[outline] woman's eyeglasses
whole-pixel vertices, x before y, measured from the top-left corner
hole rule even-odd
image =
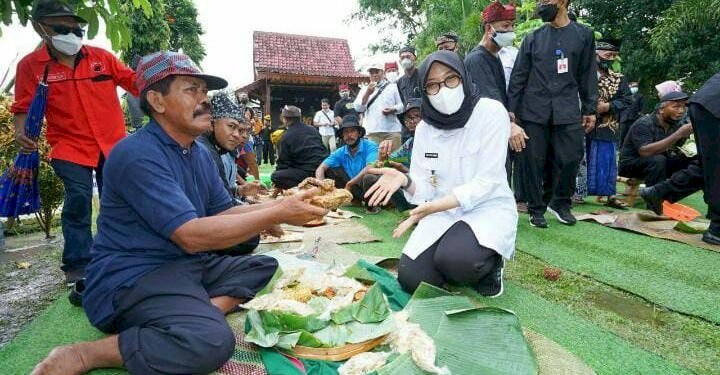
[[[56,34],[65,35],[72,33],[79,37],[83,37],[85,33],[84,29],[80,27],[72,27],[64,25],[60,25],[42,24],[45,26],[53,30]]]
[[[461,77],[457,75],[453,74],[445,78],[445,80],[441,82],[435,83],[429,83],[425,85],[425,93],[430,96],[435,95],[439,92],[442,86],[444,86],[448,88],[453,89],[459,86],[462,81]]]

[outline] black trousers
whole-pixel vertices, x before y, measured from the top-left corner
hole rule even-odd
[[[688,167],[694,160],[683,157],[675,158],[671,158],[664,155],[654,155],[647,157],[641,157],[634,160],[624,160],[619,163],[618,171],[620,176],[631,178],[643,179],[647,187],[653,186],[663,181],[673,174]]]
[[[119,332],[119,345],[124,367],[132,374],[191,374],[212,372],[229,359],[234,351],[235,337],[222,312],[210,302],[211,297],[228,296],[245,299],[251,298],[269,282],[277,268],[277,260],[264,256],[229,257],[217,256],[194,256],[164,266],[140,278],[134,286],[120,290],[114,298],[115,316],[114,326]]]
[[[558,208],[571,208],[571,197],[575,190],[575,181],[578,169],[583,156],[583,145],[584,129],[581,124],[559,125],[533,123],[525,121],[522,125],[529,137],[526,148],[520,155],[520,172],[522,176],[519,186],[528,203],[528,209],[531,214],[544,214],[548,205]]]
[[[506,161],[506,170],[508,182],[513,191],[516,202],[527,202],[523,191],[522,174],[522,166],[521,168],[522,159],[519,153],[515,152],[508,148],[508,155]]]
[[[447,283],[459,285],[476,284],[486,276],[493,271],[500,255],[493,250],[480,245],[469,225],[463,221],[459,221],[449,228],[442,237],[414,260],[405,255],[401,256],[398,271],[398,280],[405,291],[412,294],[422,281],[440,287]]]
[[[288,189],[292,188],[296,186],[306,178],[314,176],[314,172],[310,172],[299,169],[289,168],[285,169],[277,170],[271,174],[271,180],[273,184],[277,187],[281,189]]]
[[[262,159],[264,164],[271,163],[269,164],[274,165],[275,161],[275,149],[270,139],[263,139],[264,145],[263,149],[262,150]]]
[[[76,271],[84,273],[85,268],[91,259],[90,250],[93,240],[91,229],[92,223],[93,170],[95,174],[95,178],[99,194],[102,195],[103,179],[102,169],[104,164],[104,158],[102,154],[96,168],[84,166],[63,160],[52,160],[51,164],[57,176],[62,180],[64,187],[64,201],[61,216],[61,220],[64,243],[61,269],[66,272]]]
[[[256,249],[259,245],[260,241],[260,236],[258,235],[245,242],[236,245],[225,250],[217,251],[212,252],[212,254],[220,255],[233,256],[237,256],[246,255],[250,253]]]
[[[668,179],[656,185],[659,192],[667,199],[672,202],[678,201],[692,194],[701,189],[704,191],[704,199],[708,206],[708,212],[707,216],[713,223],[713,230],[720,231],[720,120],[701,106],[692,102],[689,106],[689,113],[693,126],[699,155],[698,160],[692,163],[686,168],[675,173]]]

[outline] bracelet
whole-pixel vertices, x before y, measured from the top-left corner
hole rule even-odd
[[[413,181],[409,173],[406,173],[405,176],[407,178],[407,182],[404,186],[400,187],[404,190],[407,190],[412,184]]]

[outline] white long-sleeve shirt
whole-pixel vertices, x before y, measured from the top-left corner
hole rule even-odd
[[[382,132],[386,132],[397,133],[401,132],[402,126],[396,115],[404,112],[404,107],[396,83],[388,83],[388,85],[379,95],[380,95],[371,105],[369,109],[361,102],[368,87],[363,88],[355,100],[354,104],[355,110],[359,113],[364,113],[363,127],[366,129],[367,134]],[[388,115],[383,114],[384,108],[394,108],[397,113]],[[367,103],[370,103],[374,97],[378,95],[379,89],[377,87],[374,92],[369,97]]]
[[[436,200],[453,193],[460,204],[458,208],[433,214],[422,219],[411,235],[402,252],[413,260],[434,243],[456,222],[463,221],[471,227],[480,245],[494,250],[504,257],[509,259],[514,252],[518,217],[514,196],[507,183],[505,165],[510,128],[508,113],[501,103],[492,99],[482,98],[477,104],[465,127],[451,130],[440,130],[421,121],[415,132],[410,174],[416,186],[414,195],[404,192],[410,203],[419,204]]]

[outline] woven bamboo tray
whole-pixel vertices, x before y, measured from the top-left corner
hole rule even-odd
[[[349,344],[341,347],[329,348],[315,348],[300,346],[296,346],[289,354],[296,357],[313,360],[336,361],[341,361],[346,360],[358,354],[369,351],[381,344],[385,339],[387,335],[386,335],[360,343],[354,344]]]

